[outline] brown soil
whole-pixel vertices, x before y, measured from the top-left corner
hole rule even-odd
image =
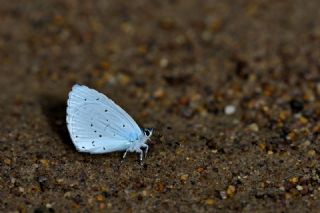
[[[43,212],[79,211],[132,212],[320,212],[320,44],[320,0],[258,1],[254,0],[194,1],[190,0],[88,1],[61,0],[55,1],[25,1],[10,0],[1,2],[0,13],[0,116],[0,211]],[[103,92],[118,103],[144,127],[153,127],[156,131],[152,139],[148,156],[141,166],[136,155],[131,153],[121,162],[122,153],[95,155],[84,154],[76,151],[69,137],[65,123],[66,102],[68,93],[74,83],[85,84]],[[237,110],[232,114],[225,114],[225,108],[231,104]]]

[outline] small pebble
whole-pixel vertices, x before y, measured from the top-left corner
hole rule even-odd
[[[61,178],[57,178],[59,179],[56,179],[56,182],[59,184],[63,183],[64,181],[65,180]]]
[[[147,195],[148,197],[148,192],[145,190],[142,191],[142,196],[146,197]]]
[[[97,201],[104,201],[105,197],[102,195],[97,195],[96,198]]]
[[[23,193],[25,191],[23,187],[19,187],[18,190],[19,188],[19,192]]]
[[[198,173],[202,173],[205,169],[202,167],[198,167],[197,170]]]
[[[295,131],[293,131],[289,133],[286,137],[287,140],[294,141],[297,137],[297,135]]]
[[[40,162],[44,167],[49,167],[49,160],[45,159],[41,159]]]
[[[220,19],[216,19],[212,20],[212,21],[210,25],[210,29],[215,32],[221,29],[222,23]]]
[[[266,144],[264,143],[259,143],[258,146],[261,150],[265,150],[266,148]]]
[[[292,198],[292,195],[289,193],[285,193],[285,199],[288,200]]]
[[[310,156],[314,156],[316,153],[316,151],[312,149],[308,151],[308,155]]]
[[[169,62],[167,58],[161,58],[160,61],[159,65],[161,66],[159,67],[166,68],[168,66]]]
[[[185,183],[187,180],[189,175],[188,174],[184,174],[180,176],[180,180]]]
[[[125,85],[127,85],[130,81],[131,80],[129,76],[125,74],[119,74],[117,77],[120,84]]]
[[[258,132],[259,130],[259,128],[257,124],[255,123],[253,123],[249,125],[248,128],[250,130],[254,132]]]
[[[316,133],[320,133],[320,123],[319,123],[313,128],[313,132]]]
[[[297,183],[299,179],[298,177],[293,177],[289,179],[289,182],[292,183]]]
[[[308,140],[307,140],[303,142],[302,146],[306,147],[310,145],[312,143]]]
[[[304,188],[300,185],[297,185],[296,188],[298,191],[302,191],[303,189]]]
[[[279,119],[280,121],[284,121],[288,118],[289,114],[289,112],[287,111],[281,111],[279,115]]]
[[[214,205],[215,204],[215,200],[211,198],[209,198],[205,200],[205,204],[208,205]]]
[[[7,165],[11,165],[11,160],[7,158],[5,160],[4,158],[4,163]]]
[[[16,178],[12,177],[10,177],[10,180],[13,185],[16,181]]]
[[[164,96],[164,92],[163,88],[159,88],[154,92],[153,96],[156,98],[162,98]]]
[[[230,115],[235,113],[236,111],[236,107],[233,105],[229,105],[225,107],[225,111],[224,109],[226,115]]]
[[[235,186],[231,185],[229,185],[227,189],[227,194],[230,198],[234,196],[236,190]]]
[[[299,115],[299,122],[303,125],[305,125],[309,122],[307,118],[301,115],[300,117]]]
[[[156,191],[160,192],[164,192],[166,187],[164,183],[158,183],[156,187]]]
[[[284,191],[285,191],[285,187],[284,186],[280,186],[279,189],[279,190]]]
[[[71,192],[69,192],[71,191],[67,192],[64,194],[64,198],[70,198],[71,196]]]
[[[264,113],[268,113],[270,110],[268,106],[264,106],[263,105],[262,110]]]
[[[227,199],[227,195],[226,191],[220,191],[220,195],[222,199]]]
[[[46,204],[46,208],[49,208],[47,209],[52,208],[52,204],[48,203]]]
[[[314,102],[316,98],[315,97],[314,91],[310,89],[306,89],[304,92],[303,99],[309,102]]]

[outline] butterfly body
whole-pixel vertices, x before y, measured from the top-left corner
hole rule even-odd
[[[67,126],[73,143],[78,151],[94,154],[98,154],[119,151],[125,151],[125,156],[127,152],[136,152],[140,153],[140,159],[142,160],[143,153],[141,148],[145,148],[147,153],[148,147],[147,142],[152,134],[153,129],[141,129],[133,119],[120,107],[105,95],[87,87],[82,85],[74,85],[71,92],[69,94],[67,110]]]

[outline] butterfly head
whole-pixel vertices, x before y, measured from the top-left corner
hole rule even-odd
[[[150,138],[153,132],[153,129],[151,128],[145,128],[143,129],[144,135],[148,138]]]

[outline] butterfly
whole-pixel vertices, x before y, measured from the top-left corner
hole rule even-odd
[[[66,120],[69,133],[73,143],[79,152],[85,152],[93,154],[99,154],[120,151],[125,151],[123,158],[125,158],[127,152],[136,152],[140,154],[140,162],[143,158],[143,153],[146,157],[148,150],[148,146],[146,143],[150,138],[154,129],[148,128],[141,129],[129,114],[128,114],[119,106],[113,101],[103,94],[86,86],[77,84],[73,86],[68,98],[67,105],[67,113]],[[141,148],[146,149],[144,154]]]

